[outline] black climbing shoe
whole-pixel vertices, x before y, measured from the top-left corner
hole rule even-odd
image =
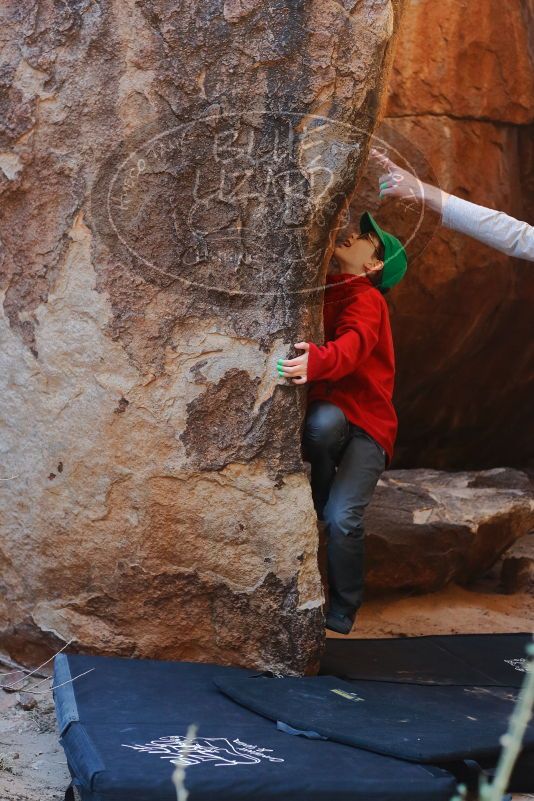
[[[326,628],[330,630],[341,634],[348,635],[352,630],[354,622],[349,616],[329,611],[326,616]]]

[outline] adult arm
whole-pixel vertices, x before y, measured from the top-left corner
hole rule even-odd
[[[525,222],[516,219],[502,212],[481,206],[449,194],[442,209],[442,224],[451,229],[468,235],[510,256],[534,261],[534,227]]]
[[[373,155],[387,171],[379,177],[380,197],[392,196],[423,202],[442,216],[442,224],[451,229],[470,236],[508,255],[534,261],[534,226],[514,218],[502,212],[478,205],[450,194],[430,184],[420,181],[416,176],[401,168],[385,156],[373,150]]]

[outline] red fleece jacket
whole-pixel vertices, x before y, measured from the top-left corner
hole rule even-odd
[[[379,290],[375,288],[367,277],[344,273],[327,276],[323,312],[325,345],[309,344],[307,378],[310,383],[307,402],[318,399],[326,400],[338,406],[350,421],[362,428],[385,449],[389,462],[392,458],[398,423],[392,400],[395,370],[394,350],[387,303]]]

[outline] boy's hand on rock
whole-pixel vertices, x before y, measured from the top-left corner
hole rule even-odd
[[[307,383],[307,367],[308,361],[309,343],[305,342],[299,342],[294,345],[295,348],[305,352],[292,359],[285,360],[279,359],[277,363],[277,368],[279,376],[291,379],[293,383],[302,384]]]

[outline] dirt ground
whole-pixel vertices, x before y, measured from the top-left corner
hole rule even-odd
[[[418,636],[435,634],[482,633],[509,633],[534,631],[534,595],[524,594],[501,594],[495,590],[493,577],[481,580],[469,589],[453,585],[440,592],[421,595],[396,594],[390,597],[370,600],[362,605],[350,637],[359,638],[410,636]],[[329,633],[328,636],[343,636]]]
[[[533,630],[534,618],[534,596],[525,594],[504,595],[497,592],[491,580],[487,579],[468,589],[452,586],[438,593],[406,597],[406,595],[368,601],[362,606],[352,637],[387,637],[404,635],[415,636],[427,634],[524,632]],[[69,781],[64,754],[57,740],[51,692],[34,697],[38,704],[31,710],[23,710],[17,702],[17,695],[0,692],[0,801],[62,801]],[[514,795],[514,801],[534,801],[534,795]]]

